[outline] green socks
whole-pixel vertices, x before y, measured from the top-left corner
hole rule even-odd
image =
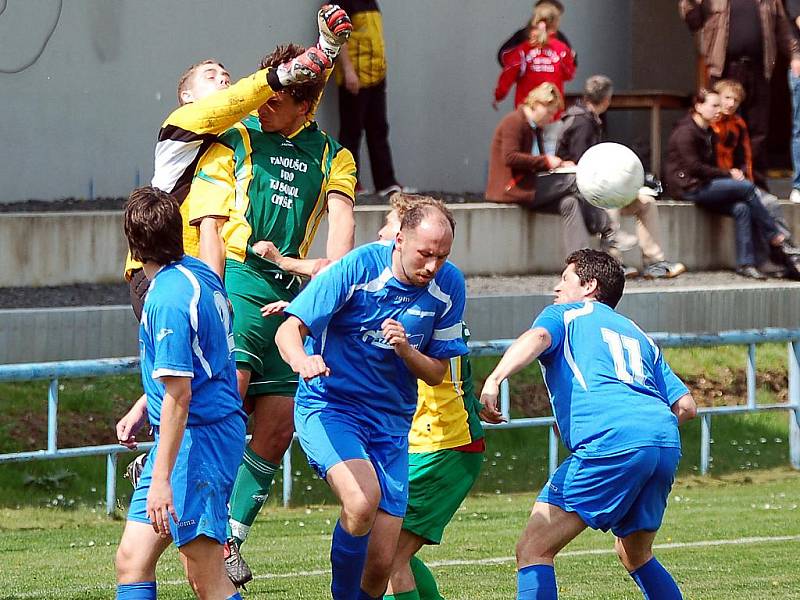
[[[416,583],[417,589],[412,591],[400,593],[392,595],[385,595],[383,600],[445,600],[439,593],[437,585],[433,575],[423,561],[414,555],[409,563]]]
[[[416,584],[420,600],[444,600],[440,594],[436,582],[432,573],[422,560],[415,556],[410,559],[410,565]]]
[[[228,538],[233,537],[240,544],[244,542],[250,529],[258,513],[268,497],[275,473],[279,466],[262,458],[247,445],[244,453],[243,460],[238,470],[231,497],[230,506],[230,516],[228,526]]]
[[[404,592],[396,594],[390,595],[384,595],[383,598],[385,600],[421,600],[420,596],[417,590],[411,590],[413,591]]]

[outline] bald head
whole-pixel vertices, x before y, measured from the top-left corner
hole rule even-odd
[[[426,229],[439,228],[449,233],[450,240],[454,236],[455,220],[450,212],[443,203],[434,204],[426,203],[420,203],[409,208],[402,214],[401,221],[400,230],[410,234],[423,226]]]

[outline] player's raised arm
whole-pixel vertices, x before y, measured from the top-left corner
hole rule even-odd
[[[504,354],[499,363],[485,381],[480,400],[484,407],[480,414],[481,418],[490,423],[500,423],[503,419],[498,409],[497,399],[499,394],[499,387],[501,382],[530,364],[551,346],[551,336],[547,329],[540,327],[534,327],[521,335],[509,348]]]

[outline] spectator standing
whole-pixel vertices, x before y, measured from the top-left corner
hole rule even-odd
[[[789,85],[792,101],[792,129],[791,146],[793,165],[793,172],[792,189],[789,198],[793,203],[800,203],[800,77],[791,67],[788,73]],[[790,22],[791,30],[796,40],[800,42],[800,0],[786,0],[786,11]]]
[[[544,83],[530,92],[524,103],[503,118],[495,130],[490,149],[489,173],[485,196],[488,201],[503,203],[517,203],[538,212],[561,214],[563,221],[563,240],[565,255],[575,250],[589,246],[589,233],[602,233],[605,246],[613,245],[613,233],[608,216],[603,210],[590,205],[581,197],[577,189],[574,173],[549,173],[552,169],[575,165],[543,152],[542,128],[551,122],[554,116],[563,106],[563,100],[554,83]],[[540,151],[540,155],[533,155],[530,150],[535,142]]]
[[[777,53],[780,49],[790,57],[792,74],[800,78],[800,45],[792,34],[790,24],[780,0],[679,0],[680,14],[692,32],[700,32],[699,50],[705,61],[712,84],[723,78],[735,79],[744,86],[746,97],[741,110],[750,132],[754,162],[754,176],[757,183],[766,189],[766,141],[769,123],[770,81],[775,66]]]
[[[516,85],[514,104],[516,109],[533,89],[544,82],[554,83],[563,98],[564,92],[564,83],[574,78],[575,66],[571,49],[556,38],[561,13],[553,4],[546,3],[537,7],[534,14],[529,39],[504,54],[503,69],[499,77],[494,96],[493,108],[497,109],[497,104],[505,98],[512,86]],[[559,113],[555,115],[556,120],[544,130],[544,149],[547,154],[553,154],[560,130]]]
[[[387,117],[386,78],[387,69],[382,18],[378,3],[374,0],[345,0],[341,5],[352,19],[353,31],[348,42],[342,49],[335,75],[339,91],[340,143],[351,152],[359,168],[359,155],[362,133],[365,133],[374,186],[378,195],[385,196],[404,190],[396,180],[388,136],[389,126]],[[358,192],[364,191],[359,182]]]
[[[503,56],[507,51],[512,49],[530,38],[530,33],[532,26],[530,19],[527,24],[522,28],[513,33],[501,46],[498,50],[497,56],[497,60],[501,67],[503,66]],[[556,8],[562,17],[565,11],[563,3],[558,0],[537,0],[534,4],[534,11],[541,5],[548,4]],[[566,35],[559,29],[556,33],[557,39],[569,47],[572,51],[576,68],[578,63],[576,54],[572,48],[572,45]]]
[[[717,93],[702,89],[695,96],[690,113],[677,122],[669,138],[665,177],[668,188],[674,197],[693,202],[709,211],[734,217],[735,222],[737,275],[762,280],[767,277],[755,267],[756,261],[754,248],[755,226],[759,227],[768,241],[786,256],[796,255],[796,250],[790,244],[762,203],[760,190],[737,169],[725,170],[718,167],[714,144],[714,135],[709,124],[718,117],[720,109],[720,98]]]
[[[556,155],[562,160],[577,163],[588,148],[604,141],[603,128],[601,117],[609,107],[613,93],[613,82],[605,75],[593,75],[587,79],[584,88],[583,98],[565,112],[562,118],[562,132],[557,146]],[[620,230],[620,215],[635,215],[637,222],[637,240],[641,250],[645,267],[642,274],[648,279],[676,277],[685,271],[685,267],[681,262],[667,262],[659,241],[659,224],[658,209],[650,188],[642,188],[650,193],[640,192],[635,200],[622,210],[608,210],[613,228]],[[638,275],[638,270],[634,267],[622,265],[627,278]],[[621,252],[615,248],[610,253],[621,262]]]

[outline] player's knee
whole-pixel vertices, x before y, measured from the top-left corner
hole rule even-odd
[[[137,553],[132,544],[122,541],[117,549],[115,557],[115,568],[117,581],[122,582],[126,582],[142,580],[146,565],[142,565],[141,553]]]
[[[652,551],[648,548],[640,548],[642,549],[627,547],[619,537],[615,541],[615,550],[622,565],[630,572],[634,571],[649,561],[652,556]]]
[[[342,499],[342,515],[343,523],[348,532],[354,535],[364,535],[370,530],[375,519],[377,512],[379,500],[363,494],[351,494],[347,497]]]
[[[557,553],[546,547],[534,537],[523,534],[516,546],[516,556],[517,564],[522,566],[532,564],[538,564],[544,562],[551,562]]]

